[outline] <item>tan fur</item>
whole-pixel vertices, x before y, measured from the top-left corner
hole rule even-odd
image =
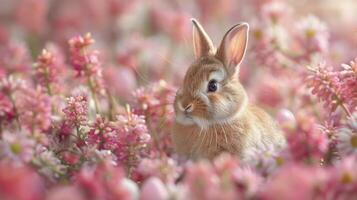
[[[250,159],[245,157],[248,153],[249,149],[254,149],[259,148],[264,149],[269,148],[269,144],[275,144],[281,147],[285,146],[285,139],[269,115],[257,107],[253,106],[249,106],[247,110],[241,117],[239,117],[230,123],[216,124],[204,130],[195,125],[189,126],[185,126],[175,123],[173,138],[177,153],[187,156],[194,159],[201,158],[206,158],[211,159],[223,152],[228,152],[238,156],[243,159]]]
[[[272,147],[281,148],[285,143],[285,139],[282,133],[269,115],[261,109],[249,103],[247,95],[243,87],[237,78],[238,66],[242,59],[246,48],[248,27],[236,25],[227,32],[218,51],[219,54],[214,54],[214,49],[207,49],[211,42],[207,35],[197,21],[194,22],[196,32],[201,32],[202,37],[198,36],[194,34],[194,40],[196,48],[201,46],[205,48],[195,50],[197,59],[190,67],[187,72],[183,82],[183,87],[179,90],[175,99],[174,105],[176,116],[172,137],[177,153],[194,159],[201,158],[207,158],[211,159],[223,152],[228,152],[238,156],[242,159],[251,159],[246,157],[250,155],[252,151],[263,151],[268,148]],[[205,88],[212,75],[222,76],[223,78],[219,82],[219,89],[214,92],[206,92]],[[186,113],[184,109],[190,106],[190,112]],[[207,42],[207,44],[199,44],[203,42]],[[233,37],[233,41],[228,39]]]

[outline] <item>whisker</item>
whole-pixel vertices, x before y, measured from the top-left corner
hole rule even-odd
[[[222,128],[223,134],[225,138],[225,143],[228,144],[228,141],[225,128],[224,129],[224,125],[220,124],[221,128]]]
[[[213,126],[215,131],[215,136],[216,142],[215,146],[217,149],[218,143],[218,134],[216,128],[216,126]]]

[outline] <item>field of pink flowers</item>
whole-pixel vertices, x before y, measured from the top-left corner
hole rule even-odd
[[[299,0],[170,0],[76,0],[0,0],[0,200],[103,200],[130,199],[153,200],[180,199],[266,199],[357,199],[357,22],[357,2],[353,0]],[[250,36],[247,54],[241,68],[239,77],[248,92],[250,101],[262,107],[274,117],[283,129],[289,145],[279,154],[268,151],[259,155],[248,165],[242,165],[237,158],[227,154],[222,154],[212,161],[204,160],[194,161],[184,160],[175,154],[170,136],[174,119],[173,102],[177,88],[190,64],[194,60],[192,42],[192,17],[198,18],[217,45],[224,33],[234,24],[245,21],[250,24]]]

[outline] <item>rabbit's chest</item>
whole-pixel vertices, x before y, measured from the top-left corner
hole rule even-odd
[[[237,127],[229,127],[221,125],[216,125],[208,128],[207,130],[198,132],[198,134],[195,138],[195,142],[191,146],[192,157],[200,157],[213,158],[223,152],[228,152],[232,154],[240,156],[245,146],[244,142],[246,137],[241,128]]]

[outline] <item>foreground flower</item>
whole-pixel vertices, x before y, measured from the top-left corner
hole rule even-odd
[[[1,199],[5,199],[8,200],[12,199],[21,200],[39,200],[43,199],[44,191],[44,185],[42,180],[38,174],[37,174],[31,169],[25,166],[17,165],[4,162],[0,162],[0,193]]]
[[[124,173],[120,167],[114,166],[106,162],[104,162],[95,167],[84,167],[76,176],[76,184],[84,194],[86,197],[86,199],[94,200],[99,199],[118,199],[129,200],[134,197],[128,184],[125,184]]]
[[[330,193],[333,195],[329,195],[334,199],[356,199],[357,197],[357,171],[355,170],[357,166],[357,161],[356,157],[352,156],[349,156],[342,159],[331,172],[330,181],[329,179],[330,187],[333,188]]]
[[[157,177],[152,177],[145,181],[142,187],[140,195],[140,200],[162,200],[169,199],[169,194],[165,186],[160,179],[156,178]]]
[[[206,161],[201,161],[195,164],[187,166],[185,177],[183,183],[186,188],[187,192],[187,197],[185,198],[192,199],[240,199],[246,196],[251,196],[250,192],[254,191],[255,186],[251,185],[243,180],[243,174],[240,174],[241,178],[235,173],[240,171],[236,171],[239,167],[237,161],[233,156],[226,154],[222,154],[215,159],[212,164]],[[251,191],[247,191],[245,190],[249,188],[238,188],[241,186],[242,187],[248,186]],[[260,184],[257,181],[256,184]]]
[[[133,179],[137,179],[139,181],[144,180],[150,177],[157,177],[161,179],[164,183],[169,184],[173,184],[180,175],[182,171],[181,167],[179,167],[175,160],[171,158],[163,157],[164,158],[156,159],[146,158],[141,161],[140,162],[135,172]]]
[[[148,127],[150,127],[150,133],[153,139],[154,150],[167,152],[168,154],[172,151],[171,147],[172,147],[170,135],[173,119],[173,115],[174,113],[172,104],[174,100],[175,94],[175,88],[162,80],[158,82],[148,86],[149,87],[143,87],[136,90],[133,95],[135,99],[134,106],[134,112],[140,115],[144,115],[147,123]]]
[[[303,199],[313,199],[317,197],[318,192],[318,188],[323,188],[323,185],[327,179],[328,173],[320,168],[314,168],[305,166],[295,165],[288,165],[290,166],[285,166],[276,174],[272,177],[268,181],[262,190],[259,194],[260,199],[267,199],[265,200],[274,199],[290,199],[294,200]]]
[[[122,115],[117,116],[116,124],[118,129],[118,145],[114,152],[116,156],[117,155],[119,162],[124,164],[130,168],[137,165],[142,156],[144,155],[147,150],[147,147],[151,139],[150,135],[147,128],[144,117],[145,116],[133,114],[131,108],[127,107],[126,113]]]
[[[112,122],[107,121],[103,118],[98,116],[94,124],[92,125],[90,130],[88,134],[87,142],[91,145],[95,145],[98,149],[103,150],[109,150],[113,152],[116,156],[119,163],[126,167],[127,170],[131,171],[133,167],[137,165],[143,156],[147,154],[147,148],[151,138],[148,132],[145,121],[144,116],[134,114],[131,109],[127,106],[126,112],[122,114],[117,116],[117,120]]]

